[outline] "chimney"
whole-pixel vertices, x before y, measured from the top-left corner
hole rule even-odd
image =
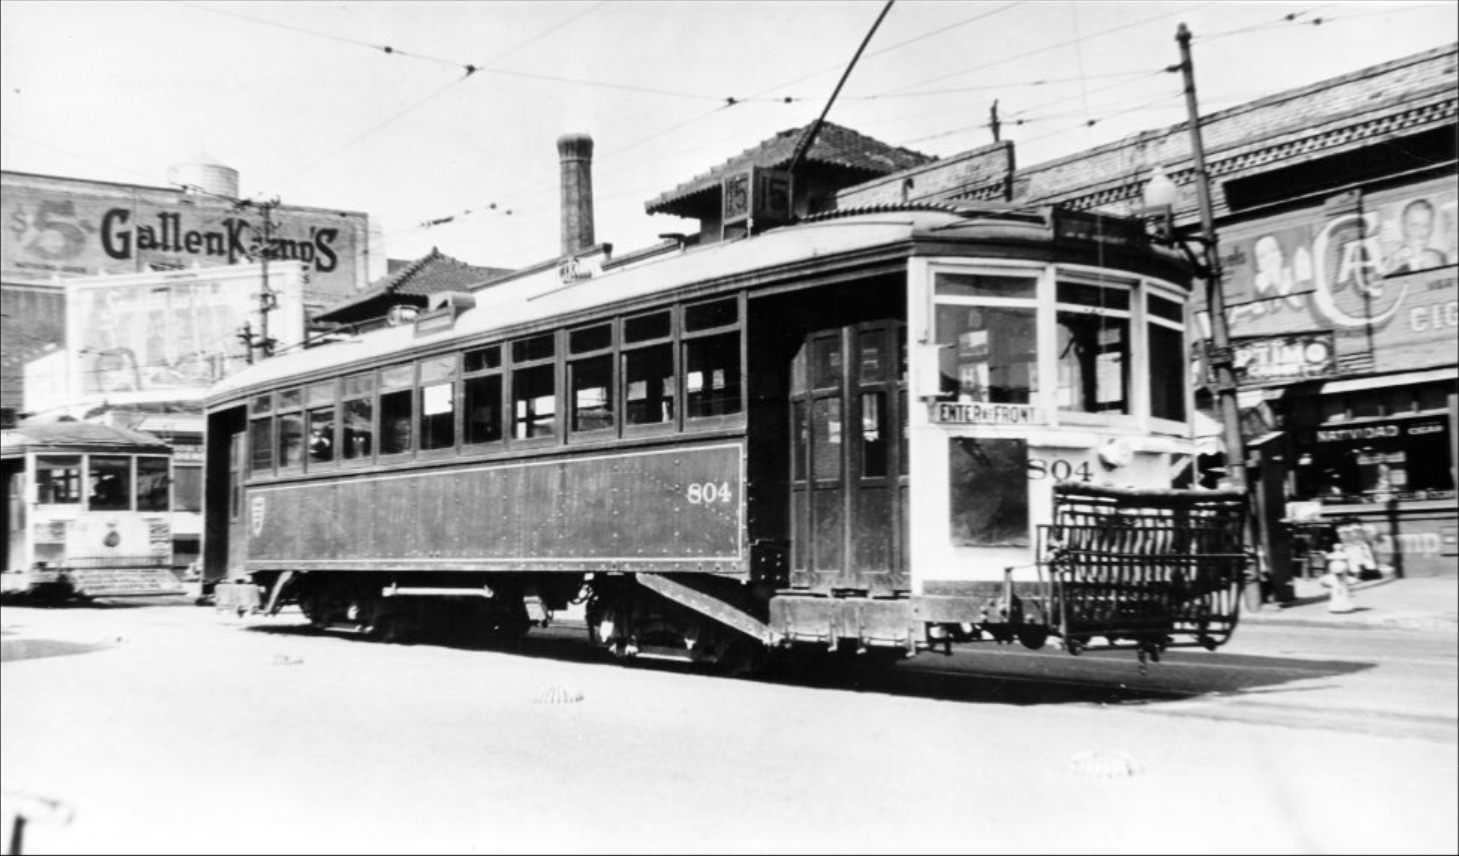
[[[593,140],[586,134],[574,133],[561,136],[557,141],[561,167],[561,232],[563,256],[572,256],[594,245],[593,198],[591,171]]]

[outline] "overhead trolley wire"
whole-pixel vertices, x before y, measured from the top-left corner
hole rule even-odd
[[[1017,60],[1065,47],[1080,41],[1088,41],[1128,29],[1189,12],[1216,4],[1212,2],[1207,2],[1188,7],[1183,7],[1144,19],[1119,25],[1082,38],[1051,44],[1029,51],[923,80],[881,93],[885,95],[901,93],[918,87],[993,67]]]

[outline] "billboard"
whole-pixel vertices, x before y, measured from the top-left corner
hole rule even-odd
[[[1371,359],[1371,371],[1450,362],[1459,323],[1455,286],[1459,249],[1459,197],[1450,181],[1438,181],[1357,197],[1334,198],[1328,205],[1230,226],[1221,233],[1223,281],[1229,328],[1234,336],[1270,341],[1291,336],[1293,331],[1326,331],[1334,337],[1332,355],[1339,360],[1353,355]],[[1203,309],[1196,315],[1203,335],[1209,337],[1209,319]]]
[[[239,334],[247,323],[256,335],[262,328],[263,265],[242,265],[233,267],[79,279],[68,282],[66,394],[71,404],[107,400],[113,403],[196,399],[212,384],[247,364],[249,353]],[[275,351],[300,345],[304,336],[303,265],[296,262],[269,263],[267,281],[269,293],[268,333],[276,342]]]
[[[215,197],[190,195],[177,191],[4,172],[3,226],[0,230],[0,254],[7,274],[38,278],[87,276],[105,273],[131,273],[253,263],[261,260],[266,247],[269,259],[299,261],[315,303],[330,305],[354,296],[368,285],[368,219],[365,214],[281,205],[269,211],[269,225],[256,205],[237,205]]]

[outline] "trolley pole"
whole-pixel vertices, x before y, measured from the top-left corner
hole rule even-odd
[[[1245,521],[1246,540],[1256,554],[1258,570],[1264,567],[1253,524],[1255,508],[1251,501],[1246,470],[1246,452],[1242,435],[1234,369],[1234,352],[1231,346],[1224,296],[1217,234],[1215,230],[1208,173],[1205,158],[1190,48],[1191,33],[1183,21],[1178,27],[1176,38],[1180,48],[1182,72],[1195,171],[1195,183],[1202,233],[1203,263],[1199,272],[1205,280],[1211,339],[1207,352],[1208,363],[1215,376],[1217,398],[1222,425],[1228,478],[1233,487],[1247,492],[1249,510]]]

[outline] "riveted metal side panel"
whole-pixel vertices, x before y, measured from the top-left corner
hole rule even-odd
[[[248,561],[249,569],[550,570],[690,570],[741,574],[749,568],[744,539],[743,445],[735,442],[711,445],[585,456],[519,463],[485,464],[255,487],[250,490],[253,516]]]

